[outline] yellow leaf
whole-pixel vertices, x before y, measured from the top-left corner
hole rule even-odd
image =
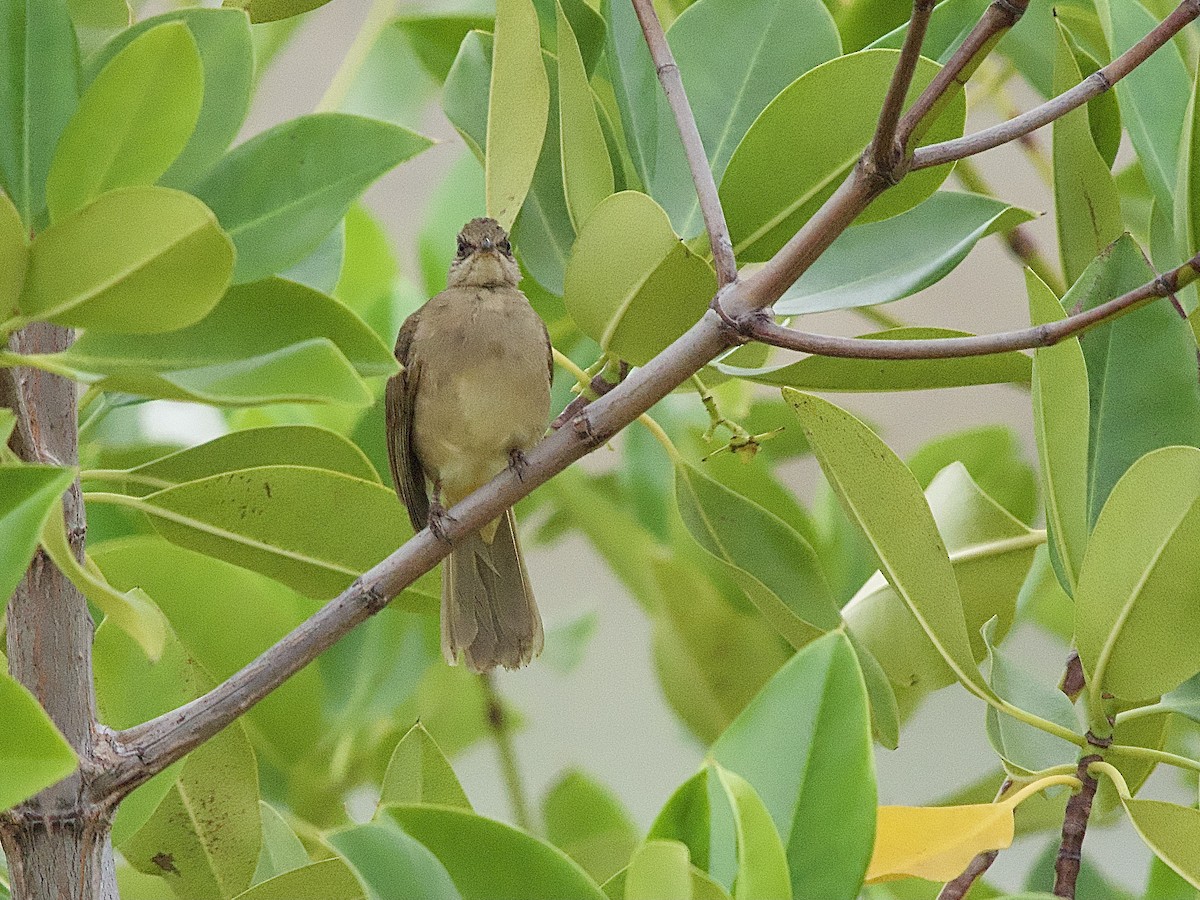
[[[876,844],[866,877],[868,883],[885,881],[906,877],[918,877],[933,881],[948,881],[958,877],[977,853],[1009,847],[1014,837],[1014,804],[1008,800],[1000,803],[944,807],[914,807],[884,806],[878,808]]]

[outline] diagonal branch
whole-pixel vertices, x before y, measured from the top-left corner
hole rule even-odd
[[[727,224],[711,168],[684,88],[679,70],[665,36],[652,0],[631,0],[639,21],[665,95],[674,117],[679,132],[709,238],[719,287],[736,282],[737,267]]]
[[[1110,89],[1165,44],[1187,24],[1200,16],[1200,0],[1183,0],[1178,7],[1141,40],[1107,65],[1090,75],[1073,88],[1010,120],[967,136],[917,149],[913,154],[912,171],[942,164],[973,155],[1019,138],[1063,116]]]
[[[910,340],[849,338],[803,332],[777,324],[768,313],[758,312],[736,323],[739,333],[749,340],[820,356],[877,360],[922,360],[970,357],[1050,346],[1135,310],[1155,299],[1168,297],[1197,278],[1200,267],[1200,253],[1181,266],[1125,294],[1092,308],[1055,322],[998,334],[953,338]]]
[[[904,147],[902,142],[897,146],[897,127],[913,78],[934,5],[934,0],[913,0],[913,9],[898,61],[888,88],[873,137],[867,153],[876,169],[890,173],[904,155]]]

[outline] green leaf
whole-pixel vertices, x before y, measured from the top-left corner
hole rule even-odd
[[[994,647],[993,640],[996,622],[993,618],[982,629],[990,661],[990,683],[995,692],[1014,706],[1056,723],[1074,733],[1080,730],[1073,704],[1054,683],[1039,679],[1020,665],[1014,663]],[[989,705],[986,711],[986,727],[989,740],[1010,773],[1023,776],[1072,761],[1078,754],[1077,747],[1064,739],[1048,733],[1007,715],[1002,715]]]
[[[397,28],[383,27],[375,36],[361,63],[356,68],[336,106],[337,110],[412,128],[420,127],[430,101],[437,90],[437,84],[428,77],[405,37]],[[403,90],[397,90],[397,85],[403,85]]]
[[[22,579],[33,556],[42,530],[58,500],[74,479],[74,471],[57,467],[38,465],[1,465],[0,470],[0,597],[9,598]]]
[[[127,45],[100,72],[81,98],[77,109],[61,136],[47,179],[46,194],[51,220],[60,220],[110,189],[155,183],[175,161],[193,133],[200,113],[203,91],[203,73],[197,44],[183,22],[170,22],[149,30]]]
[[[1060,252],[1067,283],[1075,282],[1091,261],[1123,232],[1119,195],[1109,167],[1098,152],[1090,130],[1088,108],[1081,107],[1056,120],[1053,125],[1053,157],[1055,210]],[[1054,93],[1060,93],[1078,84],[1083,78],[1071,47],[1071,34],[1057,21],[1057,47],[1054,63]]]
[[[224,0],[223,6],[245,10],[249,14],[251,23],[273,22],[300,15],[325,5],[330,0]]]
[[[790,900],[793,895],[788,870],[789,863],[774,823],[763,801],[750,783],[737,774],[711,762],[710,768],[724,789],[733,811],[736,838],[738,867],[733,894],[734,900]]]
[[[994,383],[1027,383],[1031,375],[1031,361],[1023,353],[1011,351],[984,356],[941,359],[907,360],[878,360],[809,356],[795,362],[778,363],[759,368],[745,368],[717,362],[714,367],[724,374],[763,384],[810,390],[844,392],[916,390]],[[969,336],[965,332],[922,326],[907,326],[859,336],[865,340],[926,340]]]
[[[608,27],[605,38],[605,55],[608,79],[612,86],[625,142],[628,148],[633,169],[642,186],[648,186],[652,183],[657,149],[659,111],[657,97],[660,90],[654,66],[632,4],[616,0],[601,0],[601,10]]]
[[[897,51],[869,50],[839,57],[810,70],[781,92],[758,117],[735,151],[719,187],[736,253],[745,262],[769,259],[828,198],[856,162],[873,133],[884,94],[896,64]],[[910,174],[899,187],[887,191],[860,216],[860,221],[874,221],[903,213],[929,197],[949,174],[948,165]],[[961,136],[966,108],[960,92],[924,136],[925,144]],[[932,79],[939,67],[923,57],[919,62],[909,96],[914,98]]]
[[[1191,256],[1190,246],[1200,246],[1200,114],[1197,110],[1197,98],[1200,94],[1200,76],[1194,82],[1187,110],[1182,139],[1175,194],[1177,200],[1174,210],[1173,244],[1177,244],[1184,257]]]
[[[666,32],[714,177],[719,183],[739,142],[764,108],[793,81],[814,66],[841,55],[840,40],[832,18],[820,0],[700,0],[687,7]],[[648,182],[651,194],[664,206],[678,232],[687,240],[705,230],[696,195],[670,108],[656,84],[652,95],[657,101],[657,150]],[[713,60],[720,58],[720,78],[713,77]]]
[[[255,885],[237,896],[234,900],[367,900],[367,896],[354,873],[341,858],[330,858],[283,873]]]
[[[494,17],[485,13],[460,12],[452,10],[430,10],[399,15],[393,22],[393,26],[404,34],[424,69],[439,83],[445,82],[464,39],[471,30],[492,31],[494,27]]]
[[[1172,444],[1200,446],[1200,387],[1196,375],[1196,344],[1187,324],[1165,299],[1086,332],[1080,340],[1087,365],[1090,397],[1089,466],[1089,519],[1093,524],[1113,486],[1134,461],[1152,450]],[[1091,265],[1061,301],[1064,309],[1089,309],[1153,280],[1155,276],[1136,243],[1126,234]]]
[[[1124,800],[1124,806],[1138,834],[1157,857],[1195,888],[1200,888],[1200,811],[1157,800]]]
[[[578,670],[584,659],[591,642],[599,625],[599,615],[594,611],[589,611],[567,621],[548,628],[545,637],[545,647],[540,659],[561,674],[571,674]]]
[[[326,294],[332,294],[336,289],[344,262],[346,247],[346,226],[344,221],[332,230],[314,251],[281,274],[281,278],[299,283]]]
[[[798,652],[767,684],[713,745],[710,755],[722,765],[744,776],[762,798],[785,845],[792,895],[817,896],[831,900],[856,897],[870,858],[874,834],[876,792],[866,689],[851,644],[844,634],[831,632]],[[765,896],[784,896],[783,891]]]
[[[647,839],[676,840],[688,846],[691,861],[703,870],[709,867],[711,816],[708,785],[709,767],[704,767],[680,786],[672,795],[652,823]]]
[[[234,262],[234,248],[209,209],[189,194],[157,187],[131,187],[111,191],[37,235],[32,245],[20,313],[26,318],[93,330],[143,334],[174,330],[195,323],[213,309],[227,287]]]
[[[1153,857],[1151,861],[1147,883],[1142,895],[1142,900],[1195,900],[1197,894],[1194,888],[1158,857]]]
[[[17,681],[0,670],[0,810],[7,810],[71,774],[79,762],[73,750],[31,693]]]
[[[973,480],[986,494],[1023,522],[1030,523],[1040,514],[1036,476],[1025,456],[1024,442],[1011,428],[1001,425],[986,425],[948,434],[931,440],[916,451],[906,462],[924,490],[939,472],[953,462],[962,462]]]
[[[541,52],[537,15],[532,0],[498,0],[495,27],[496,36],[489,96],[485,177],[488,214],[509,230],[530,188],[546,131],[549,111],[550,90]]]
[[[512,827],[459,810],[426,806],[395,806],[387,808],[390,814],[408,834],[429,849],[446,868],[464,900],[493,900],[497,897],[520,897],[529,900],[604,900],[604,895],[593,881],[561,851]]]
[[[637,832],[626,811],[608,789],[579,770],[569,770],[551,787],[544,800],[542,809],[547,838],[571,857],[596,881],[605,882],[630,861],[630,857],[638,843]]]
[[[306,849],[291,827],[273,806],[260,800],[259,807],[262,826],[262,845],[256,871],[252,880],[254,884],[274,878],[284,873],[309,866],[312,861]]]
[[[692,900],[693,896],[691,870],[687,845],[674,841],[650,840],[639,847],[631,859],[625,876],[624,895],[625,900],[658,900],[668,897],[678,900]]]
[[[5,51],[0,62],[0,184],[12,199],[28,229],[38,226],[45,207],[45,182],[60,135],[75,110],[78,94],[79,68],[76,41],[65,0],[1,0],[0,5],[0,35],[4,36]]]
[[[0,314],[7,318],[16,314],[27,271],[29,252],[28,233],[16,208],[4,193],[0,191]]]
[[[461,896],[446,870],[430,850],[400,829],[394,822],[386,818],[379,821],[342,830],[328,835],[325,840],[353,869],[365,887],[368,900],[403,900],[417,890],[420,896],[429,900],[461,900]]]
[[[1200,670],[1200,624],[1191,612],[1200,597],[1200,562],[1193,551],[1200,536],[1200,448],[1169,447],[1151,453],[1137,461],[1114,487],[1087,545],[1076,594],[1076,644],[1095,697],[1102,691],[1131,700],[1165,694]]]
[[[374,180],[432,145],[429,139],[396,125],[341,113],[319,113],[291,120],[254,137],[227,154],[194,190],[212,209],[238,248],[238,260],[233,279],[239,283],[258,280],[287,268],[311,253],[346,214],[350,205]]]
[[[682,460],[675,461],[675,493],[680,515],[693,538],[706,552],[723,563],[729,573],[768,620],[793,647],[802,648],[820,633],[838,627],[842,620],[813,548],[791,527],[765,509],[716,482]]]
[[[894,454],[869,428],[856,418],[825,400],[785,388],[784,397],[794,407],[821,467],[848,515],[855,521],[871,543],[881,561],[882,572],[961,683],[982,699],[994,696],[978,673],[964,618],[963,602],[949,557],[928,505],[913,475]]]
[[[613,192],[614,182],[613,171],[584,62],[577,41],[561,5],[557,4],[559,133],[564,192],[573,224],[577,231],[595,207]]]
[[[716,289],[716,281],[711,266],[693,253],[676,236],[664,211],[649,196],[628,190],[608,197],[593,211],[574,245],[564,280],[564,302],[568,312],[583,331],[605,350],[635,365],[644,364],[700,319]],[[618,268],[611,264],[615,257],[624,261]]]
[[[1045,500],[1048,540],[1052,562],[1063,588],[1073,595],[1088,538],[1088,433],[1089,405],[1088,374],[1083,351],[1078,341],[1071,337],[1055,346],[1039,348],[1035,354],[1031,387],[1034,425]],[[1025,275],[1032,324],[1039,325],[1061,320],[1066,316],[1054,293],[1028,268]]]
[[[145,19],[120,32],[108,43],[86,61],[83,73],[84,85],[91,84],[112,59],[133,41],[148,31],[166,23],[179,22],[186,24],[198,47],[203,68],[203,98],[196,126],[185,147],[161,179],[163,185],[187,189],[219,160],[238,133],[249,108],[255,64],[250,25],[244,13],[229,9],[183,8]]]
[[[448,761],[434,739],[418,720],[409,730],[396,747],[389,761],[381,789],[379,805],[416,804],[430,804],[460,808],[471,812],[471,805]]]
[[[1002,638],[1013,622],[1016,601],[1043,535],[1026,527],[981,490],[961,463],[953,463],[936,476],[924,494],[943,543],[947,548],[962,601],[962,608],[974,660],[981,660],[987,651],[979,632],[985,623],[997,616],[996,634]],[[955,677],[908,608],[882,574],[877,571],[842,610],[851,629],[879,660],[893,685],[913,690],[915,697],[951,684]]]
[[[977,242],[994,233],[1004,233],[1035,216],[1031,213],[982,195],[940,191],[911,210],[888,220],[856,226],[844,231],[821,257],[787,290],[773,308],[777,315],[790,315],[875,305],[901,299],[938,282],[962,262]]]

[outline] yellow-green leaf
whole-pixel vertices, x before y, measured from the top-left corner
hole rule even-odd
[[[634,853],[626,872],[624,892],[624,900],[662,900],[667,897],[673,900],[692,900],[693,895],[688,846],[678,841],[649,840]]]
[[[0,811],[10,808],[73,772],[79,763],[75,753],[30,692],[4,672],[0,671]]]
[[[1122,801],[1136,830],[1143,840],[1158,857],[1193,887],[1200,889],[1200,810],[1157,800],[1130,800]]]
[[[381,790],[379,805],[414,804],[431,804],[461,808],[471,812],[472,807],[442,750],[418,720],[397,745],[388,763]]]
[[[792,889],[786,854],[772,818],[761,798],[747,780],[715,763],[709,765],[719,780],[733,810],[738,862],[738,871],[733,894],[734,900],[792,900]]]
[[[0,191],[0,316],[6,319],[16,313],[28,265],[29,245],[28,233],[16,208],[6,194]]]

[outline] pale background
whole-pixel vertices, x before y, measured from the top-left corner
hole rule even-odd
[[[582,539],[571,538],[549,549],[537,548],[528,553],[531,576],[548,628],[594,609],[600,622],[580,668],[568,676],[536,664],[518,673],[502,673],[497,681],[505,696],[520,709],[528,724],[515,739],[528,794],[537,802],[566,767],[580,767],[613,789],[643,830],[676,786],[694,772],[704,753],[666,705],[653,672],[649,625],[643,613]],[[919,803],[942,797],[992,768],[994,757],[982,728],[984,706],[956,687],[933,696],[904,731],[900,750],[877,752],[881,803]],[[1031,454],[1033,443],[1028,390],[1007,386],[988,386],[929,392],[838,396],[836,400],[879,426],[887,442],[903,457],[938,435],[983,424],[1002,422],[1014,428]],[[985,240],[956,272],[917,297],[891,305],[889,311],[905,321],[984,333],[1028,325],[1022,271],[996,236]],[[312,111],[367,14],[368,0],[335,0],[314,14],[265,75],[243,138],[281,121]],[[367,203],[387,228],[403,270],[415,270],[415,239],[427,199],[446,169],[466,150],[436,106],[429,108],[422,130],[442,142],[381,180],[367,195]],[[1028,226],[1045,248],[1055,245],[1050,193],[1018,151],[1003,147],[980,159],[980,168],[1007,202],[1049,213]],[[1131,828],[1090,829],[1085,850],[1110,876],[1135,892],[1143,885],[1149,859]],[[509,819],[509,808],[492,745],[483,744],[455,760],[455,768],[478,812]],[[216,423],[205,408],[153,404],[154,427],[194,441],[209,436]],[[1008,646],[1050,682],[1060,677],[1066,651],[1037,634],[1016,634]],[[1000,855],[990,877],[1000,888],[1019,889],[1028,865],[1049,839],[1039,835]],[[1158,772],[1143,795],[1190,802],[1174,772]],[[818,477],[815,462],[790,465],[785,478],[803,498],[810,498]],[[817,317],[808,327],[851,333],[869,330],[858,317],[834,314]],[[967,130],[991,124],[985,117],[973,116]]]

